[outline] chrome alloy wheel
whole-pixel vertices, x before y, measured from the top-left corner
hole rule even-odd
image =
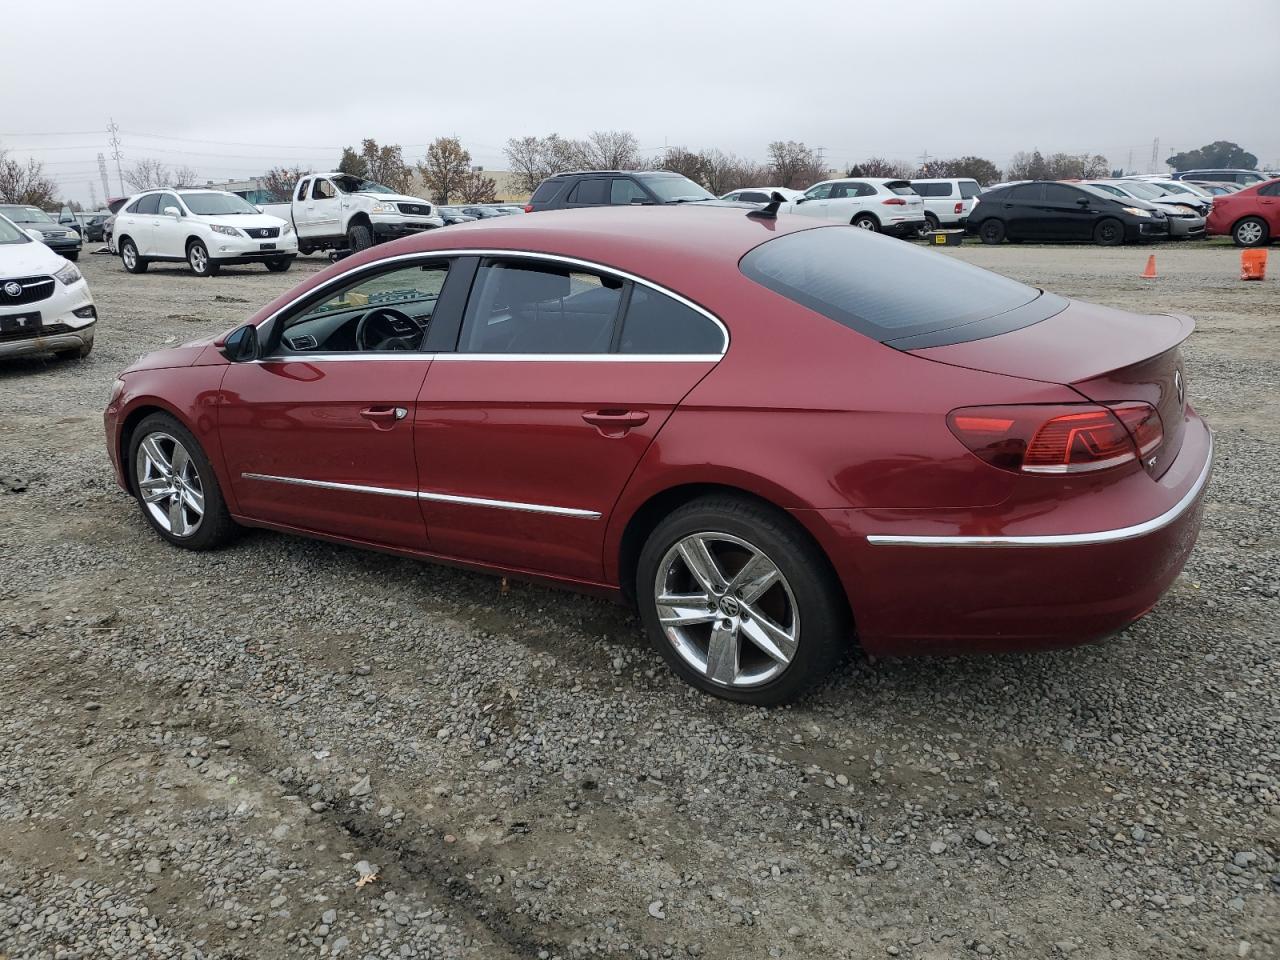
[[[132,243],[126,243],[123,248],[122,253],[122,258],[127,268],[131,270],[137,265],[137,253],[135,248]]]
[[[187,449],[171,435],[154,431],[141,442],[136,454],[135,473],[139,494],[151,516],[160,527],[176,538],[191,537],[199,528],[204,516],[205,504],[201,480]]]
[[[189,252],[189,261],[192,268],[196,273],[203,274],[208,266],[208,255],[203,246],[197,244],[193,244]]]
[[[793,592],[777,565],[764,552],[741,538],[718,532],[700,532],[684,537],[669,550],[658,567],[654,596],[659,621],[667,638],[683,660],[713,683],[728,687],[752,687],[773,681],[786,670],[797,652],[800,626],[798,607]]]

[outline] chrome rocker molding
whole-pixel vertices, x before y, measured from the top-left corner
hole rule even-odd
[[[566,507],[472,497],[448,494],[306,479],[251,473],[241,473],[243,479],[282,483],[291,485],[406,498],[414,498],[427,501],[458,504],[506,510],[596,520],[603,515],[597,511]]]
[[[934,547],[985,547],[1002,548],[1076,546],[1118,542],[1138,538],[1160,530],[1177,520],[1194,502],[1203,490],[1210,476],[1214,453],[1213,439],[1210,434],[1208,456],[1199,476],[1187,493],[1168,511],[1150,520],[1132,526],[1087,533],[1051,535],[1003,536],[924,536],[902,535],[868,535],[866,539],[873,545],[883,545]]]

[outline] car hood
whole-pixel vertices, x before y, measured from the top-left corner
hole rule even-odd
[[[238,215],[220,215],[200,216],[199,220],[208,224],[225,225],[242,229],[279,228],[284,226],[285,221],[278,217],[266,214]]]
[[[400,194],[389,194],[370,192],[360,192],[351,195],[365,197],[376,201],[385,202],[409,203],[430,206],[434,208],[434,204],[424,199]]]
[[[43,244],[33,240],[29,243],[4,244],[0,246],[0,278],[21,277],[42,274],[52,274],[66,265],[66,261]]]
[[[142,356],[122,372],[121,376],[142,371],[191,366],[195,364],[204,352],[210,348],[218,336],[209,336],[177,346],[153,351]]]

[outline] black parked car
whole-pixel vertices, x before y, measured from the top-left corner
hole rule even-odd
[[[463,212],[461,208],[454,206],[436,206],[436,213],[443,219],[445,226],[449,225],[474,221],[479,217],[469,215]]]
[[[663,171],[580,171],[555,175],[543,181],[534,192],[529,203],[524,208],[526,212],[607,205],[658,204],[715,201],[716,197],[705,189],[682,175]]]
[[[968,218],[967,229],[981,238],[984,243],[998,244],[1006,239],[1052,241],[1090,240],[1101,245],[1115,245],[1130,241],[1168,237],[1169,226],[1164,213],[1148,202],[1134,198],[1118,198],[1087,186],[1050,181],[1031,181],[984,192]]]
[[[23,229],[34,229],[41,233],[46,246],[69,260],[76,260],[79,256],[82,244],[81,236],[78,231],[55,222],[48,214],[36,207],[23,204],[0,205],[0,213]]]
[[[83,238],[87,241],[105,241],[104,225],[110,215],[106,214],[91,217],[83,226]]]

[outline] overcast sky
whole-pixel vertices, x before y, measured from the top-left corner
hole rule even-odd
[[[4,21],[8,42],[0,59],[0,145],[16,157],[37,156],[70,196],[88,202],[90,179],[101,197],[96,154],[107,154],[113,195],[119,189],[105,125],[115,117],[125,166],[145,156],[190,166],[208,180],[247,176],[278,164],[330,167],[343,147],[365,137],[401,144],[412,161],[436,135],[458,135],[479,164],[504,169],[503,145],[510,136],[556,132],[578,138],[595,129],[630,129],[652,157],[666,144],[721,148],[762,160],[770,139],[797,139],[821,147],[834,167],[875,155],[896,159],[977,154],[1002,165],[1019,149],[1103,153],[1116,165],[1147,170],[1155,137],[1161,157],[1219,139],[1235,140],[1268,165],[1280,165],[1280,1],[1237,0],[1220,11],[1202,0],[1132,3],[1113,0],[830,2],[639,0],[623,5],[599,0],[442,2],[227,0],[212,3],[117,1],[7,4]]]

